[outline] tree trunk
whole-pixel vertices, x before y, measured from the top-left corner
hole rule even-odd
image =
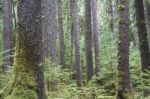
[[[71,18],[72,22],[71,20],[72,24],[72,33],[74,37],[72,38],[74,38],[75,52],[75,56],[76,70],[76,78],[78,86],[81,86],[82,84],[82,74],[81,70],[80,55],[80,40],[79,25],[78,10],[78,6],[77,2],[79,1],[75,0],[71,0]]]
[[[86,47],[86,58],[87,72],[87,80],[91,80],[91,79],[93,76],[93,58],[92,43],[92,32],[91,25],[92,27],[91,20],[91,0],[85,0],[85,36],[86,42],[85,40],[86,44],[85,43]]]
[[[58,8],[58,17],[59,31],[59,36],[60,50],[60,65],[64,67],[65,65],[65,61],[64,57],[65,51],[64,46],[65,48],[64,43],[64,35],[63,22],[63,11],[62,2],[63,4],[62,0],[57,0]]]
[[[3,61],[4,63],[2,68],[4,72],[8,71],[9,66],[13,65],[12,64],[11,61],[11,57],[12,43],[12,33],[13,29],[12,31],[13,26],[12,21],[13,16],[12,9],[12,0],[3,0],[3,53],[4,51],[3,58],[4,58]]]
[[[91,1],[92,5],[91,10],[92,8],[92,14],[93,28],[93,33],[94,43],[95,57],[95,72],[97,76],[100,71],[100,60],[99,45],[99,32],[98,25],[97,21],[98,23],[97,12],[97,1],[95,0],[93,0]]]
[[[20,0],[18,6],[18,12],[17,37],[16,46],[15,61],[13,71],[13,78],[10,82],[3,90],[0,94],[0,98],[3,99],[47,99],[45,92],[44,76],[43,72],[42,59],[42,35],[41,16],[41,0]]]
[[[43,35],[43,43],[44,57],[48,59],[49,58],[51,59],[49,60],[53,63],[56,63],[56,46],[57,30],[56,32],[57,28],[57,19],[56,15],[57,17],[56,4],[56,0],[42,0],[42,25],[43,31],[42,29]]]
[[[150,61],[149,49],[147,35],[147,31],[145,21],[144,11],[143,0],[135,0],[136,15],[137,30],[138,30],[139,43],[141,58],[142,68],[143,72],[145,69],[150,69],[150,63],[149,59]]]
[[[141,57],[141,61],[142,69],[143,73],[146,73],[147,70],[150,70],[150,54],[148,40],[147,30],[145,20],[144,11],[144,7],[143,0],[135,0],[134,3],[135,1],[136,16],[137,30],[138,30],[139,44]],[[149,92],[147,92],[149,91],[145,89],[144,92],[144,96],[147,96]],[[143,82],[144,86],[146,86],[146,81],[144,81],[144,79],[146,79],[147,78],[143,76]]]
[[[113,4],[113,0],[109,0],[108,3],[109,1],[108,7],[109,19],[110,24],[111,32],[114,32],[114,15]]]
[[[131,84],[130,80],[129,63],[129,1],[127,0],[118,0],[118,6],[119,22],[119,33],[118,37],[119,35],[118,50],[118,79],[119,77],[118,82],[118,90],[117,99],[133,99],[132,92]]]
[[[145,15],[147,28],[148,37],[149,43],[149,50],[150,48],[150,1],[146,0],[144,0],[145,2]]]
[[[74,42],[75,40],[74,40],[74,33],[73,33],[73,22],[71,22],[71,65],[73,65],[74,64],[73,58],[74,58],[74,47],[75,45],[74,45],[75,43]],[[70,16],[72,16],[72,13],[70,8]],[[71,2],[69,2],[71,4]],[[71,8],[71,7],[70,7]]]

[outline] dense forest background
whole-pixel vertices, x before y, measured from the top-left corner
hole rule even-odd
[[[150,20],[150,0],[0,0],[0,90],[0,99],[150,99]]]

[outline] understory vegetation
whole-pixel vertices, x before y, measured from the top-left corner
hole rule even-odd
[[[74,99],[115,99],[117,88],[117,59],[115,53],[111,53],[110,50],[118,51],[116,49],[107,45],[105,45],[106,50],[101,51],[102,66],[101,71],[102,71],[99,77],[94,76],[90,82],[84,81],[84,85],[82,87],[78,87],[76,84],[75,77],[73,77],[74,72],[70,69],[62,69],[62,67],[58,65],[54,66],[51,66],[49,61],[47,61],[43,64],[45,68],[44,67],[45,74],[45,78],[46,86],[48,90],[48,94],[50,98],[51,99],[51,98]],[[150,84],[146,85],[148,86],[143,86],[142,84],[141,75],[142,75],[140,66],[139,51],[136,49],[138,48],[131,48],[130,51],[130,68],[132,85],[134,89],[135,99],[144,99],[146,98],[142,98],[143,94],[141,90],[143,90],[143,88],[150,88]],[[11,79],[12,69],[10,69],[10,70],[5,76],[1,71],[0,78],[0,89],[4,87]],[[83,76],[85,79],[85,73],[84,71]],[[146,81],[149,82],[150,82],[150,80]],[[84,63],[83,66],[85,65]],[[109,56],[108,54],[109,52]],[[109,62],[108,60],[109,58]]]
[[[148,26],[150,21],[147,13],[150,9],[150,2],[147,0],[77,0],[48,0],[26,0],[12,0],[11,4],[12,16],[12,27],[7,27],[11,29],[11,34],[4,31],[9,18],[6,20],[3,15],[8,15],[8,8],[4,11],[8,2],[10,3],[10,1],[1,0],[0,3],[0,99],[32,99],[40,99],[40,93],[47,99],[150,99],[150,73],[149,68],[150,62],[150,27]],[[143,1],[143,8],[140,15],[137,10],[141,10],[139,1]],[[18,88],[7,88],[8,85]],[[8,35],[11,37],[7,43]],[[16,10],[19,5],[20,9]],[[92,1],[96,1],[94,5]],[[139,17],[140,22],[137,21]],[[146,7],[149,7],[148,11]],[[24,60],[27,63],[23,63]],[[20,70],[19,74],[17,70]],[[46,4],[41,4],[46,2]],[[8,92],[4,90],[9,90]],[[16,79],[17,85],[15,82]],[[31,2],[31,4],[27,3]],[[139,29],[143,27],[143,29]]]

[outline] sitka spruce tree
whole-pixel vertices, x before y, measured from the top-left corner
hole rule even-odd
[[[85,51],[86,55],[86,59],[87,73],[87,79],[88,81],[92,79],[94,73],[93,70],[93,58],[92,43],[92,30],[91,25],[92,27],[91,20],[92,22],[91,17],[91,0],[85,0],[85,6],[84,4],[85,8],[85,45],[86,53]]]
[[[57,17],[56,0],[42,0],[42,24],[43,40],[43,48],[44,58],[46,58],[51,61],[52,64],[55,64],[56,62],[56,45],[57,33],[56,29],[57,31],[57,19],[56,21]]]
[[[129,1],[127,0],[118,0],[118,6],[119,22],[119,32],[118,37],[119,35],[118,50],[118,79],[119,77],[118,82],[118,90],[117,99],[133,99],[132,93],[132,89],[131,85],[129,69]]]
[[[12,0],[3,0],[3,53],[4,51],[3,58],[3,63],[4,63],[2,68],[4,73],[6,73],[6,71],[8,71],[9,66],[13,65],[11,63],[11,56],[10,58],[12,47],[11,49],[12,45],[12,30],[13,26],[12,21],[13,14],[12,13]]]
[[[81,62],[80,57],[80,40],[79,25],[78,10],[78,2],[77,4],[78,0],[71,0],[71,6],[70,4],[71,10],[71,15],[72,27],[72,31],[73,33],[72,34],[74,35],[74,39],[75,53],[75,57],[76,71],[76,81],[78,86],[81,86],[82,84],[82,74],[81,65],[80,60]]]
[[[145,17],[147,28],[148,37],[149,43],[149,50],[150,48],[150,1],[148,0],[144,0],[145,12]]]
[[[135,4],[136,19],[137,27],[138,34],[139,40],[139,44],[141,59],[142,72],[145,73],[147,73],[148,70],[150,70],[150,53],[148,41],[148,35],[145,21],[144,8],[143,0],[134,0]],[[143,77],[143,82],[144,86],[147,86],[149,81],[146,80],[148,80],[146,76],[145,78],[143,75],[142,79]],[[149,95],[150,91],[150,89],[148,92],[147,88],[145,89],[144,90],[144,96],[145,96]]]
[[[93,35],[94,47],[95,61],[95,73],[97,76],[100,72],[100,54],[99,39],[99,30],[98,25],[97,10],[97,1],[96,0],[92,0],[91,2],[91,6],[92,18],[93,31]]]
[[[139,45],[141,57],[141,63],[143,72],[145,69],[150,69],[150,60],[149,62],[150,58],[149,50],[148,39],[147,30],[145,22],[144,7],[143,0],[134,0],[135,4],[136,14],[136,18],[137,28],[139,40]]]
[[[41,0],[19,0],[18,8],[18,12],[17,37],[16,46],[15,61],[13,69],[13,77],[11,81],[8,84],[0,93],[0,99],[47,99],[45,92],[44,76],[43,72],[43,68],[41,63],[42,61],[42,35],[41,16]]]
[[[60,65],[64,67],[63,68],[65,67],[65,56],[64,58],[65,54],[65,46],[64,37],[64,33],[63,22],[64,24],[63,19],[63,12],[64,12],[63,8],[63,4],[62,0],[57,0],[58,16],[58,20],[59,28],[58,27],[59,35],[59,39],[60,53]]]

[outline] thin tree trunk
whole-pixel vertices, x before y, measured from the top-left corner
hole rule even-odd
[[[12,31],[13,26],[12,21],[13,16],[12,9],[12,0],[3,0],[3,52],[4,52],[3,56],[4,60],[3,61],[4,63],[2,68],[5,73],[8,69],[10,65],[11,66],[12,65],[11,61],[11,57],[12,43],[12,33],[13,29]]]
[[[20,0],[18,6],[18,22],[17,27],[18,25],[17,32],[16,50],[15,57],[15,61],[13,71],[13,78],[7,86],[3,89],[2,93],[0,93],[0,98],[3,99],[47,99],[45,92],[44,78],[42,62],[42,37],[41,10],[41,0]]]
[[[86,42],[85,40],[86,44],[85,43],[86,47],[86,58],[87,72],[87,80],[91,80],[91,78],[92,78],[94,73],[93,72],[93,58],[92,43],[92,32],[91,25],[92,27],[91,20],[91,0],[85,0],[85,36]]]
[[[64,68],[65,64],[65,60],[64,57],[65,51],[64,40],[64,36],[63,23],[63,11],[62,2],[63,4],[62,0],[57,0],[58,8],[58,16],[59,30],[59,36],[60,50],[60,66],[61,64]]]
[[[91,6],[92,11],[92,15],[93,27],[93,33],[94,43],[95,57],[95,72],[97,76],[100,71],[100,55],[99,50],[100,52],[99,45],[99,32],[98,25],[97,21],[98,23],[97,12],[97,1],[95,0],[91,0],[92,8]]]
[[[148,40],[147,30],[145,20],[144,11],[144,7],[143,0],[134,0],[135,4],[136,14],[136,18],[137,28],[139,40],[140,53],[141,57],[141,61],[142,69],[143,73],[146,73],[147,70],[150,70],[150,54]],[[149,91],[145,89],[144,91],[144,95],[147,96],[150,91]],[[143,81],[144,86],[147,84],[145,83],[147,82]],[[142,76],[144,80],[145,78],[146,80],[146,77]]]
[[[74,37],[72,38],[74,38],[75,52],[75,56],[76,70],[76,78],[78,86],[81,86],[82,84],[82,74],[81,70],[80,55],[80,40],[79,25],[78,10],[78,6],[77,2],[79,1],[75,0],[71,0],[71,18],[72,22],[71,20],[72,24],[72,33]]]
[[[129,63],[129,1],[127,0],[118,0],[118,6],[119,22],[119,33],[118,37],[119,35],[118,50],[118,79],[119,77],[118,82],[118,90],[117,99],[133,99],[132,92],[131,82],[130,80]]]
[[[71,21],[71,65],[73,65],[74,52],[74,43],[75,45],[74,41],[76,40],[74,40],[73,27],[73,23]],[[72,14],[72,12],[69,13]],[[70,3],[71,3],[71,2],[70,1]],[[70,9],[70,11],[71,11],[71,10]],[[71,14],[71,16],[72,16],[72,15]]]

